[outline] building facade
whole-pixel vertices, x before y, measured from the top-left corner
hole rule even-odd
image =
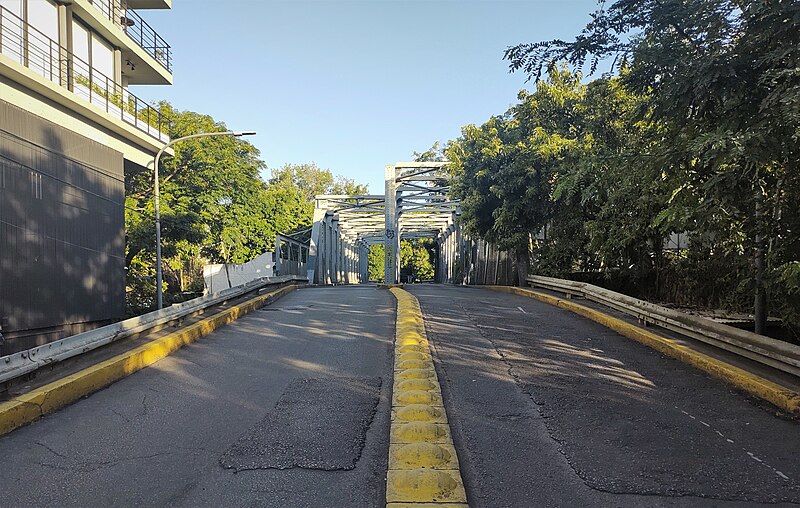
[[[129,91],[129,85],[172,84],[171,48],[135,10],[171,8],[171,0],[0,0],[0,334],[0,355],[5,355],[120,319],[125,313],[124,171],[139,167],[152,168],[154,155],[168,140],[165,118]]]

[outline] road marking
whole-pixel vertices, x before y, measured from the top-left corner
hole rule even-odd
[[[504,286],[481,286],[483,288],[495,291],[509,293],[537,300],[572,312],[596,322],[625,336],[721,379],[750,394],[767,401],[792,414],[800,414],[800,392],[787,388],[753,373],[692,349],[673,340],[627,322],[595,309],[578,304],[570,300],[560,298],[528,289]]]
[[[752,459],[768,468],[785,481],[791,481],[789,477],[757,456],[752,452],[744,448],[741,449]],[[694,416],[689,413],[674,406],[674,408],[690,418],[715,431],[715,433],[726,440],[730,444],[734,444],[734,441],[729,438],[726,438],[724,434],[707,423],[701,420],[699,420]]]
[[[520,306],[517,307],[522,313],[527,314],[527,312]]]
[[[388,465],[386,491],[386,507],[391,508],[432,506],[439,508],[468,508],[456,451],[454,447],[441,393],[441,389],[432,360],[430,346],[426,333],[419,301],[408,292],[399,288],[389,289],[397,300],[397,318],[394,363],[394,377]]]

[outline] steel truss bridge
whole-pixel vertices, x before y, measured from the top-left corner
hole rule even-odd
[[[441,246],[453,235],[452,243],[455,247],[456,218],[459,213],[459,203],[449,196],[448,179],[444,169],[446,162],[400,162],[385,166],[385,195],[318,195],[316,199],[308,257],[307,274],[309,281],[316,284],[346,284],[366,282],[368,278],[368,252],[371,245],[379,243],[385,245],[385,282],[390,283],[399,282],[400,241],[424,238],[436,240]],[[440,259],[450,251],[455,257],[455,249],[440,248]]]

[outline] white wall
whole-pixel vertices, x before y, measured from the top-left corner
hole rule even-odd
[[[228,264],[226,272],[226,265],[222,264],[217,264],[205,265],[203,269],[203,274],[207,293],[213,293],[249,282],[262,277],[271,277],[274,275],[273,268],[273,252],[267,252],[244,264]],[[230,286],[227,278],[230,277]]]

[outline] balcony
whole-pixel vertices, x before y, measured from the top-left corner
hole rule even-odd
[[[159,112],[137,97],[111,78],[95,70],[86,62],[72,54],[53,40],[0,5],[0,54],[26,67],[35,73],[69,91],[84,101],[161,142],[166,142],[170,139],[164,132],[167,126],[166,119]]]
[[[90,0],[91,4],[109,20],[123,31],[135,42],[169,72],[172,73],[172,58],[170,45],[143,19],[133,10],[129,8],[126,0]]]

